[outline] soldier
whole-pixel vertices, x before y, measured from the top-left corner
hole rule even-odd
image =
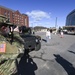
[[[23,55],[24,52],[24,45],[21,43],[20,42],[17,42],[16,38],[15,41],[12,42],[12,44],[10,44],[10,43],[5,36],[3,36],[1,33],[3,33],[3,30],[1,31],[2,28],[4,26],[5,27],[5,30],[8,26],[5,26],[9,24],[4,23],[2,26],[0,26],[0,75],[14,75],[17,71],[16,61],[18,58],[21,58],[21,56],[20,57],[19,56],[21,54]],[[1,24],[0,25],[1,25]],[[6,33],[6,32],[5,32]],[[19,40],[18,41],[19,41]]]

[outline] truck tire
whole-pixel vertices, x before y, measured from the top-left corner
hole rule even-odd
[[[35,51],[36,51],[40,50],[41,46],[41,45],[40,41],[39,43],[37,43],[35,47]]]

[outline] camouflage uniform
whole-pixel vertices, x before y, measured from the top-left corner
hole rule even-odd
[[[14,71],[15,73],[17,69],[16,66],[16,62],[15,61],[19,55],[19,54],[24,53],[23,50],[24,46],[23,48],[23,45],[21,45],[17,42],[13,42],[12,46],[7,40],[6,42],[6,38],[1,35],[0,36],[0,45],[4,43],[6,44],[6,52],[5,53],[1,53],[0,51],[0,75],[10,75],[14,73]]]
[[[9,41],[7,41],[7,38],[2,35],[1,35],[2,32],[0,31],[0,75],[12,75],[13,74],[14,75],[17,71],[16,61],[18,59],[21,58],[21,55],[23,55],[24,54],[24,44],[23,43],[19,42],[19,40],[15,39],[15,41],[13,41],[11,45]],[[5,52],[1,52],[2,45],[4,44],[6,45]],[[3,18],[1,18],[1,16],[0,16],[0,26],[3,25],[2,23],[3,22]],[[4,23],[5,25],[8,25],[6,23]],[[1,30],[1,29],[0,29]],[[21,39],[22,40],[22,39]]]
[[[21,43],[19,44],[24,44],[24,42],[23,38],[20,37],[19,32],[15,31],[13,31],[13,36],[14,40],[18,40],[17,41]]]

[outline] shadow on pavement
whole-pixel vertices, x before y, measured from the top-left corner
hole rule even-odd
[[[36,64],[33,60],[34,59],[30,58],[30,56],[25,54],[24,55],[21,59],[18,65],[18,75],[35,75],[35,72],[34,71],[38,69],[37,65]]]
[[[75,52],[68,50],[68,52],[75,54]]]
[[[42,41],[47,42],[47,40],[46,39],[42,39]]]
[[[56,58],[55,59],[66,71],[68,75],[75,75],[75,69],[72,64],[59,55],[54,54],[54,55]]]

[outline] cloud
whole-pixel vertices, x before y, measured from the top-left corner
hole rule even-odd
[[[40,10],[34,10],[30,12],[26,12],[27,15],[33,19],[37,21],[39,21],[45,18],[48,19],[50,19],[50,13],[45,12]]]

